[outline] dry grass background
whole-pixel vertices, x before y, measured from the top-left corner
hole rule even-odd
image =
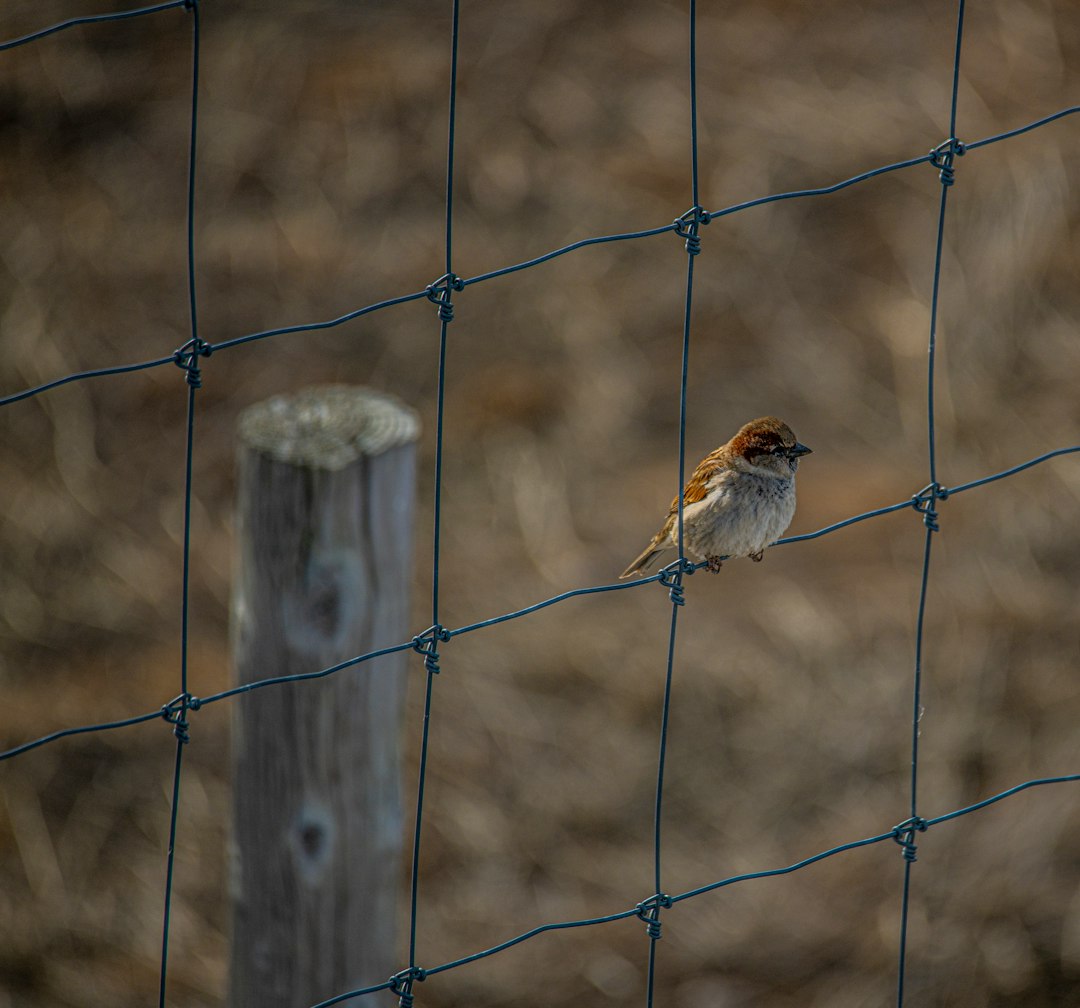
[[[323,318],[426,285],[441,272],[449,3],[205,3],[197,233],[201,334],[210,341]],[[685,253],[675,237],[593,247],[459,294],[450,333],[443,526],[443,623],[454,627],[582,585],[609,582],[645,541],[674,490]],[[785,865],[836,843],[881,832],[906,816],[911,676],[923,523],[906,511],[689,580],[679,640],[667,775],[664,888],[673,893],[736,873]],[[651,811],[669,603],[656,587],[576,600],[446,645],[435,700],[419,943],[421,965],[453,959],[543,922],[618,911],[650,893]],[[877,179],[827,198],[784,202],[713,222],[697,264],[687,436],[690,463],[754,415],[779,412],[816,451],[803,465],[795,533],[908,497],[925,484],[925,347],[939,181],[929,166]],[[5,394],[75,370],[165,355],[188,339],[183,229],[190,23],[180,12],[65,32],[0,58],[0,371]],[[3,745],[69,726],[152,710],[177,692],[184,381],[176,369],[70,385],[0,411]],[[685,5],[660,2],[463,4],[454,270],[470,277],[588,236],[662,225],[690,205]],[[920,811],[936,815],[1031,778],[1080,768],[1080,466],[1071,455],[943,504],[929,587]],[[700,4],[701,201],[710,209],[773,192],[824,184],[926,151],[946,137],[955,4],[885,0]],[[949,201],[938,366],[940,479],[954,485],[1080,440],[1078,121],[1071,119],[964,157]],[[156,991],[171,735],[158,723],[52,745],[0,766],[0,1005],[144,1006]],[[910,1002],[926,1006],[1080,1005],[1080,800],[1068,785],[1035,790],[921,836],[908,951]],[[843,1008],[890,1003],[893,997],[902,857],[884,843],[786,877],[721,889],[666,914],[659,952],[659,1004]],[[195,453],[192,692],[226,687],[234,424],[241,409],[270,395],[328,380],[369,384],[398,395],[424,415],[414,625],[426,627],[437,318],[423,302],[378,313],[329,332],[278,337],[206,361]],[[967,5],[958,135],[971,141],[1068,106],[1080,96],[1080,21],[1071,0],[988,0]],[[226,955],[227,704],[194,716],[183,790],[172,939],[170,1004],[222,1004]],[[422,1005],[641,1004],[647,938],[637,921],[550,935],[418,987]],[[4,38],[105,7],[80,0],[14,0],[0,15]],[[413,781],[423,665],[416,660],[407,733]]]

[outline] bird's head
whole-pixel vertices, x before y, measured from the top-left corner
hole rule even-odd
[[[779,418],[768,416],[751,421],[744,425],[730,442],[732,452],[741,457],[752,466],[765,469],[786,477],[793,475],[797,469],[799,457],[811,453],[810,448],[798,442],[790,427]]]

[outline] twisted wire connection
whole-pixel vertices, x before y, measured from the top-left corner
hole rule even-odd
[[[916,816],[909,819],[893,828],[892,837],[897,844],[902,848],[904,860],[908,862],[913,862],[917,860],[917,846],[914,841],[915,832],[925,832],[929,826],[928,822],[920,817]]]
[[[162,706],[160,714],[163,719],[174,726],[174,734],[179,741],[185,744],[190,741],[189,726],[186,715],[188,711],[196,711],[203,705],[199,698],[185,692]]]
[[[428,300],[437,305],[439,318],[442,322],[447,323],[453,321],[453,305],[451,301],[452,292],[464,290],[465,283],[462,279],[451,272],[447,273],[425,289]]]
[[[201,371],[198,361],[200,357],[208,358],[213,351],[213,347],[198,337],[194,337],[183,346],[174,351],[172,359],[176,366],[185,372],[187,384],[194,389],[199,389],[202,385]]]
[[[680,558],[665,566],[653,577],[645,579],[635,583],[647,583],[651,580],[657,580],[660,584],[669,589],[669,597],[674,604],[680,606],[685,605],[685,600],[683,582],[683,575],[692,575],[698,567],[704,566],[704,562],[695,564],[684,557]]]
[[[662,937],[660,915],[660,910],[670,908],[673,904],[672,897],[662,893],[658,893],[637,904],[635,909],[637,915],[646,925],[646,932],[651,941],[657,941]]]
[[[937,512],[934,506],[935,501],[945,501],[949,495],[949,490],[935,482],[928,485],[913,496],[911,502],[911,506],[922,515],[925,526],[930,531],[935,532],[940,531]]]
[[[707,225],[711,219],[711,215],[699,205],[695,205],[675,220],[672,226],[675,234],[685,239],[685,249],[689,255],[698,255],[701,251],[700,227]]]
[[[955,172],[954,159],[964,155],[967,149],[965,145],[954,137],[952,137],[941,144],[930,152],[929,159],[930,164],[939,169],[939,178],[943,186],[951,186],[955,180]]]
[[[427,975],[426,971],[416,966],[412,966],[390,977],[389,990],[399,997],[399,1008],[412,1008],[414,1001],[414,996],[412,992],[414,982],[423,982]]]
[[[424,663],[426,671],[432,675],[438,675],[441,671],[439,665],[439,654],[437,650],[437,642],[445,642],[451,640],[451,634],[446,628],[436,625],[427,629],[413,639],[413,648],[420,654],[424,656]]]

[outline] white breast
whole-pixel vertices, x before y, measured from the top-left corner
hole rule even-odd
[[[722,556],[742,557],[757,553],[781,537],[793,518],[796,501],[794,479],[748,472],[722,474],[714,480],[705,499],[684,508],[684,539],[686,548],[698,556]]]

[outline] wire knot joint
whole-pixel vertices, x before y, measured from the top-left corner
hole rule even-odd
[[[413,649],[424,656],[425,668],[429,674],[436,675],[440,673],[439,656],[437,649],[437,642],[448,642],[451,638],[451,631],[437,623],[413,638]]]
[[[955,137],[951,137],[930,151],[929,158],[930,164],[939,169],[939,177],[943,186],[951,186],[955,180],[954,159],[964,155],[967,149],[965,145]]]
[[[946,501],[950,492],[947,488],[938,483],[934,482],[925,487],[912,497],[911,503],[913,508],[922,515],[924,523],[929,530],[935,532],[940,531],[937,512],[934,506],[936,500]]]
[[[186,716],[187,711],[197,711],[201,705],[201,700],[197,697],[188,693],[183,693],[161,707],[161,714],[164,720],[173,725],[173,733],[179,741],[185,744],[189,742],[190,738],[188,730],[189,726]]]
[[[699,233],[700,226],[708,225],[712,216],[699,205],[695,205],[673,221],[673,228],[676,234],[685,239],[685,247],[688,254],[695,256],[701,252],[701,241]]]
[[[915,832],[925,832],[930,824],[920,816],[914,816],[892,828],[892,838],[901,847],[905,862],[914,863],[917,859],[917,846],[914,841]]]
[[[198,357],[209,357],[212,352],[212,345],[195,336],[181,347],[174,351],[173,358],[174,363],[185,372],[188,384],[194,389],[201,389],[201,373],[198,363]]]
[[[428,300],[437,305],[440,320],[445,323],[453,322],[453,305],[451,299],[451,291],[462,291],[465,285],[464,280],[452,273],[446,273],[433,283],[427,286],[426,293]]]
[[[646,931],[650,939],[654,941],[661,939],[660,910],[670,908],[673,904],[671,897],[663,893],[658,893],[639,903],[636,907],[636,916],[646,924]]]
[[[682,579],[684,574],[689,575],[694,573],[695,565],[683,556],[676,560],[661,569],[659,573],[658,582],[669,589],[669,596],[673,604],[680,606],[685,605],[685,599]]]
[[[389,989],[399,997],[399,1008],[412,1008],[414,1001],[414,996],[412,992],[412,986],[414,982],[423,982],[426,978],[427,972],[418,966],[412,966],[392,976],[389,981]]]

